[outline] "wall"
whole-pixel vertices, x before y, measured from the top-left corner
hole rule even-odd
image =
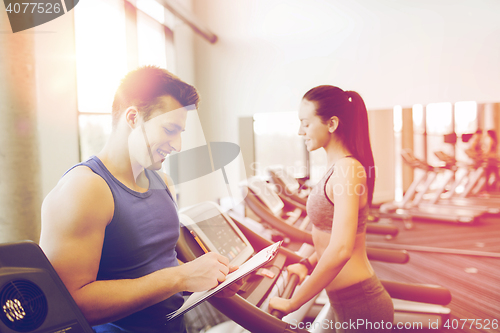
[[[411,106],[415,103],[473,100],[487,102],[500,100],[500,93],[497,88],[500,84],[500,38],[500,21],[496,18],[500,9],[500,2],[492,0],[478,1],[473,0],[411,1],[398,1],[388,0],[374,1],[268,0],[264,1],[194,0],[195,13],[220,38],[216,44],[211,45],[199,37],[195,38],[195,57],[196,83],[203,97],[201,117],[208,139],[217,141],[224,140],[238,142],[238,117],[250,116],[257,112],[275,112],[296,110],[303,93],[315,85],[331,84],[360,92],[370,110],[391,109],[395,105]],[[379,169],[387,171],[387,176],[391,175],[393,154],[381,137],[375,136],[373,144]],[[383,133],[392,132],[392,123],[386,114],[380,114],[382,121],[371,120],[377,123],[377,131]],[[379,184],[391,179],[379,179]]]
[[[375,110],[369,111],[370,137],[374,157],[376,174],[375,189],[373,199],[374,204],[390,201],[394,199],[395,178],[394,174],[395,156],[394,152],[395,142],[393,132],[393,112],[391,108],[387,110]]]
[[[342,87],[353,88],[361,92],[370,109],[389,108],[397,104],[405,105],[445,101],[475,100],[479,102],[492,102],[498,99],[497,85],[500,80],[500,41],[497,37],[500,30],[500,21],[496,18],[500,8],[499,1],[448,0],[436,1],[403,1],[381,0],[376,2],[365,0],[348,2],[283,0],[261,1],[197,0],[194,7],[197,14],[219,38],[217,45],[210,45],[200,38],[196,38],[197,66],[197,84],[205,85],[206,76],[218,81],[212,89],[228,88],[221,93],[239,101],[238,112],[255,112],[256,105],[264,111],[294,104],[295,94],[319,82],[330,81]]]
[[[40,166],[43,198],[56,185],[60,178],[68,168],[79,162],[78,122],[77,109],[76,74],[75,42],[74,31],[74,10],[54,20],[32,29],[35,37],[36,66],[37,107]]]
[[[0,115],[1,119],[0,126],[0,243],[24,240],[38,241],[40,229],[40,173],[38,159],[38,153],[39,149],[37,131],[35,69],[35,39],[33,34],[20,32],[16,34],[12,34],[4,4],[0,4]]]

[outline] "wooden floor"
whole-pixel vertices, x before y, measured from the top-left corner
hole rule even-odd
[[[405,225],[402,221],[391,221],[394,225],[398,226],[400,231],[396,237],[389,239],[376,235],[367,235],[367,243],[371,246],[389,248],[407,248],[411,260],[406,264],[392,264],[377,262],[371,262],[378,276],[382,279],[402,282],[432,284],[440,285],[450,289],[452,296],[452,301],[448,306],[451,310],[450,324],[458,328],[436,330],[432,332],[500,332],[500,328],[493,329],[497,326],[491,324],[495,321],[500,327],[500,218],[487,218],[474,225],[460,225],[448,223],[436,222],[414,221],[412,226]],[[480,324],[489,323],[489,329],[480,328]],[[379,223],[391,223],[390,221],[382,219]],[[464,325],[465,319],[470,319]]]

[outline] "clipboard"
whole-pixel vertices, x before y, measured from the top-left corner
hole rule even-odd
[[[240,266],[237,270],[227,275],[226,280],[214,288],[206,291],[193,293],[190,296],[179,309],[167,315],[167,321],[171,320],[183,314],[198,305],[236,281],[246,276],[252,272],[270,262],[276,255],[283,241],[280,241],[269,246],[263,249],[262,250]]]

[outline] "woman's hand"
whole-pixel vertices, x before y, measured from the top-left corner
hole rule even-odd
[[[308,274],[308,270],[306,266],[302,264],[298,263],[296,264],[294,264],[287,266],[287,270],[289,274],[289,278],[292,274],[296,274],[299,278],[299,284],[301,284],[304,280]]]
[[[287,315],[289,313],[294,311],[294,310],[291,305],[291,300],[278,297],[274,297],[270,299],[269,304],[269,312],[270,314],[273,310],[277,310],[280,311],[283,315]]]

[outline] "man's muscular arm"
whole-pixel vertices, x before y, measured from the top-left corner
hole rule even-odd
[[[157,303],[181,291],[200,291],[209,289],[224,281],[229,270],[227,258],[214,253],[210,253],[182,266],[163,269],[137,279],[96,281],[106,225],[113,219],[114,204],[111,192],[105,181],[86,167],[80,166],[70,171],[47,196],[42,206],[42,228],[40,245],[88,321],[93,325],[109,322],[119,319]]]

